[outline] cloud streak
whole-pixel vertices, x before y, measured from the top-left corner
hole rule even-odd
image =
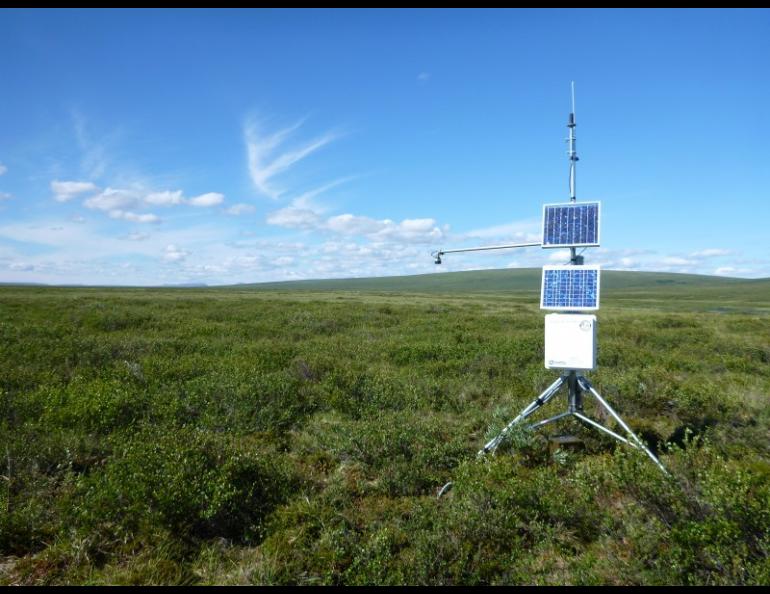
[[[288,138],[305,123],[303,119],[290,126],[272,133],[263,133],[254,119],[248,119],[244,126],[244,137],[247,149],[248,168],[250,176],[255,187],[259,193],[272,199],[276,200],[284,194],[286,190],[275,185],[274,178],[287,171],[299,162],[328,144],[337,138],[336,134],[329,132],[313,140],[291,147],[285,147]]]
[[[81,170],[90,178],[97,179],[104,175],[108,165],[107,152],[105,146],[100,143],[93,141],[86,128],[86,118],[80,113],[76,111],[72,113],[72,119],[76,141],[81,152]]]

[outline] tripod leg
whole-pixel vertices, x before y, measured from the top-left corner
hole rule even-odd
[[[529,425],[526,429],[532,430],[537,429],[545,425],[558,420],[565,417],[576,414],[568,411],[567,412],[561,413],[552,417]]]
[[[589,391],[611,415],[633,440],[648,456],[660,469],[664,474],[668,474],[665,468],[657,458],[634,432],[628,426],[616,412],[612,408],[591,385],[585,377],[579,375],[578,381],[583,389]]]
[[[637,448],[638,446],[634,443],[629,442],[627,439],[612,431],[595,421],[580,413],[573,413],[577,418],[585,423],[606,433],[618,440],[632,447]]]
[[[487,453],[492,452],[496,449],[505,436],[512,427],[529,416],[551,399],[565,381],[565,377],[560,377],[552,384],[531,403],[499,433],[496,437],[491,440],[478,452],[477,456],[482,456]]]

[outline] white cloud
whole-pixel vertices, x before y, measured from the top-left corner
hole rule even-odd
[[[362,236],[374,241],[389,242],[428,243],[440,240],[444,237],[448,227],[439,228],[435,220],[430,218],[418,219],[405,219],[399,223],[388,219],[377,220],[366,216],[355,215],[348,213],[332,216],[325,219],[314,210],[290,206],[269,214],[267,218],[268,224],[291,228],[321,230],[344,236]]]
[[[327,209],[313,199],[332,188],[351,180],[354,177],[344,177],[306,192],[294,198],[289,206],[283,208],[268,214],[267,220],[268,224],[291,228],[306,229],[323,229],[326,225],[321,216]]]
[[[431,77],[431,73],[427,72],[420,72],[417,76],[417,80],[422,83],[426,83]]]
[[[1,163],[0,164],[0,176],[4,175],[7,171],[8,170],[6,166]]]
[[[116,189],[108,187],[100,193],[92,197],[85,200],[83,204],[88,208],[106,211],[110,211],[118,209],[135,208],[141,206],[141,199],[134,190]]]
[[[85,200],[82,204],[88,208],[107,212],[111,218],[144,223],[161,221],[155,214],[147,213],[140,214],[133,211],[144,209],[153,206],[176,206],[185,204],[197,207],[206,207],[221,204],[224,199],[224,194],[211,192],[188,199],[184,198],[182,190],[170,191],[147,192],[139,189],[114,188],[108,187],[96,195]]]
[[[214,192],[210,192],[191,198],[187,201],[190,205],[198,207],[206,207],[218,205],[224,201],[224,194]]]
[[[169,191],[155,192],[148,194],[144,197],[144,202],[151,205],[168,206],[182,204],[184,200],[180,189],[176,191]]]
[[[364,277],[506,267],[541,267],[552,251],[537,249],[448,255],[443,266],[436,268],[430,255],[432,247],[421,241],[393,240],[390,236],[344,234],[322,229],[324,236],[300,242],[276,238],[270,239],[222,228],[209,219],[206,224],[176,229],[159,227],[146,234],[141,227],[115,234],[110,226],[100,226],[98,219],[92,217],[84,224],[52,219],[11,224],[0,222],[0,238],[6,237],[30,246],[31,252],[25,253],[11,242],[0,242],[0,279],[57,283],[156,284],[203,282],[211,284],[321,278]],[[692,268],[662,264],[664,258],[683,257],[679,254],[658,253],[647,250],[609,250],[598,248],[585,251],[588,264],[600,264],[606,269],[664,270],[713,274],[717,266],[699,259]],[[751,265],[730,259],[717,273],[732,276],[768,276],[770,269],[766,260]],[[403,233],[429,234],[438,225],[416,218],[377,227]],[[322,224],[332,217],[318,216]],[[133,268],[121,268],[124,262],[130,262]],[[31,248],[35,244],[53,249]],[[378,223],[387,221],[369,218]]]
[[[726,256],[731,254],[731,251],[729,250],[717,248],[710,248],[698,251],[689,254],[691,258],[706,258]]]
[[[237,203],[226,209],[225,208],[225,213],[234,216],[240,216],[240,215],[252,213],[256,210],[254,206],[249,204],[243,203]]]
[[[382,229],[375,234],[373,239],[424,243],[434,242],[443,238],[445,231],[436,226],[436,221],[433,219],[426,218],[424,219],[406,219],[399,223],[388,220],[382,221]]]
[[[500,225],[477,229],[462,233],[459,235],[458,239],[474,238],[490,240],[498,240],[508,242],[522,243],[539,242],[542,238],[541,219],[528,219]]]
[[[669,257],[664,257],[661,261],[662,264],[666,266],[691,266],[695,264],[692,260],[689,260],[681,257],[675,256],[667,256]]]
[[[50,183],[51,190],[53,191],[55,200],[61,202],[66,202],[78,195],[86,192],[97,191],[98,187],[91,182],[75,181],[61,181],[55,180]]]
[[[34,272],[15,272],[8,269],[4,275],[0,269],[0,280],[14,280],[13,274],[24,275],[24,281],[55,283],[116,284],[131,284],[146,285],[186,281],[179,275],[183,272],[176,266],[172,269],[151,264],[152,259],[160,263],[167,245],[186,246],[175,251],[205,254],[205,261],[200,264],[217,265],[240,250],[226,246],[230,233],[209,221],[205,224],[192,225],[177,229],[159,228],[144,240],[128,241],[94,219],[82,224],[64,220],[49,219],[8,223],[0,220],[0,238],[7,238],[20,243],[15,248],[0,240],[0,268],[13,262],[34,266]],[[128,258],[136,258],[137,272],[129,274],[119,270],[115,263],[118,258],[123,262]],[[214,272],[210,272],[205,280],[209,283]],[[238,282],[238,277],[230,275],[234,282]]]
[[[746,278],[757,277],[757,271],[751,268],[727,266],[723,267],[719,267],[714,270],[713,274],[723,276],[741,277]],[[761,277],[768,277],[767,268],[764,273],[758,276]]]
[[[267,218],[267,223],[273,225],[289,228],[306,229],[312,229],[321,227],[321,219],[318,214],[311,210],[290,206],[270,213]]]
[[[123,238],[132,241],[142,241],[147,239],[151,236],[149,234],[141,232],[131,232]]]
[[[638,265],[637,261],[636,261],[631,258],[626,257],[622,257],[619,261],[620,266],[624,268],[634,268]]]
[[[325,227],[333,232],[348,235],[369,235],[374,234],[382,230],[384,225],[392,224],[392,221],[388,220],[378,221],[365,216],[357,216],[349,213],[331,217],[326,220]]]
[[[738,271],[737,270],[737,269],[733,267],[718,267],[714,272],[715,275],[726,275],[728,276]]]
[[[289,136],[303,124],[305,120],[301,120],[293,125],[273,133],[262,133],[255,122],[249,119],[244,126],[244,135],[247,148],[248,167],[251,178],[255,186],[260,193],[273,199],[280,197],[285,191],[274,186],[272,182],[273,178],[286,171],[303,159],[334,140],[336,136],[331,133],[327,133],[309,142],[278,152],[277,149],[283,145]]]
[[[165,249],[163,256],[163,260],[169,262],[181,262],[191,253],[179,248],[173,244],[168,244]]]
[[[13,198],[13,196],[9,193],[4,192],[0,192],[0,201],[7,200],[9,200]]]
[[[555,249],[557,250],[548,250],[551,252],[548,257],[548,261],[564,264],[569,263],[571,255],[569,250]]]
[[[154,214],[150,213],[139,214],[133,212],[116,209],[108,211],[110,218],[124,220],[139,223],[155,223],[160,222],[160,218]]]

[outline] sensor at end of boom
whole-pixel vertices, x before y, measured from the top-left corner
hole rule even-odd
[[[437,266],[438,265],[442,264],[442,260],[441,258],[442,252],[438,251],[439,252],[434,252],[431,254],[434,258],[434,262]]]

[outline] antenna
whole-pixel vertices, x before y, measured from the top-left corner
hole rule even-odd
[[[599,309],[600,270],[598,266],[584,266],[584,258],[576,254],[577,247],[599,247],[600,202],[576,203],[576,164],[578,160],[575,145],[575,83],[571,82],[571,110],[568,121],[569,203],[547,204],[543,206],[543,239],[541,243],[529,243],[433,251],[436,265],[442,262],[441,256],[450,253],[538,246],[545,248],[569,248],[571,253],[570,266],[544,266],[541,289],[541,309],[561,311],[545,315],[545,368],[562,370],[561,375],[477,453],[479,457],[494,452],[512,428],[526,419],[555,396],[563,385],[567,386],[567,410],[550,418],[530,424],[526,428],[533,430],[567,417],[575,417],[584,427],[597,429],[623,443],[644,452],[664,473],[669,474],[658,459],[579,371],[590,371],[596,367],[596,316],[582,312]],[[626,433],[625,437],[587,416],[583,410],[583,397],[590,393]],[[452,486],[450,481],[438,493],[439,498]]]
[[[577,156],[575,145],[576,140],[575,131],[576,124],[575,109],[575,90],[574,81],[572,81],[571,86],[572,109],[569,115],[569,120],[567,125],[569,129],[569,137],[567,140],[569,143],[569,149],[568,154],[570,162],[570,174],[569,178],[570,198],[570,202],[576,202],[576,164],[579,159]]]
[[[576,164],[579,159],[577,155],[575,145],[576,141],[575,130],[576,125],[575,110],[575,85],[573,80],[571,83],[571,109],[567,126],[569,130],[569,136],[567,140],[569,144],[568,156],[569,160],[569,180],[570,202],[575,204],[576,200]],[[582,257],[578,256],[574,247],[570,247],[570,262],[574,265],[582,264]]]

